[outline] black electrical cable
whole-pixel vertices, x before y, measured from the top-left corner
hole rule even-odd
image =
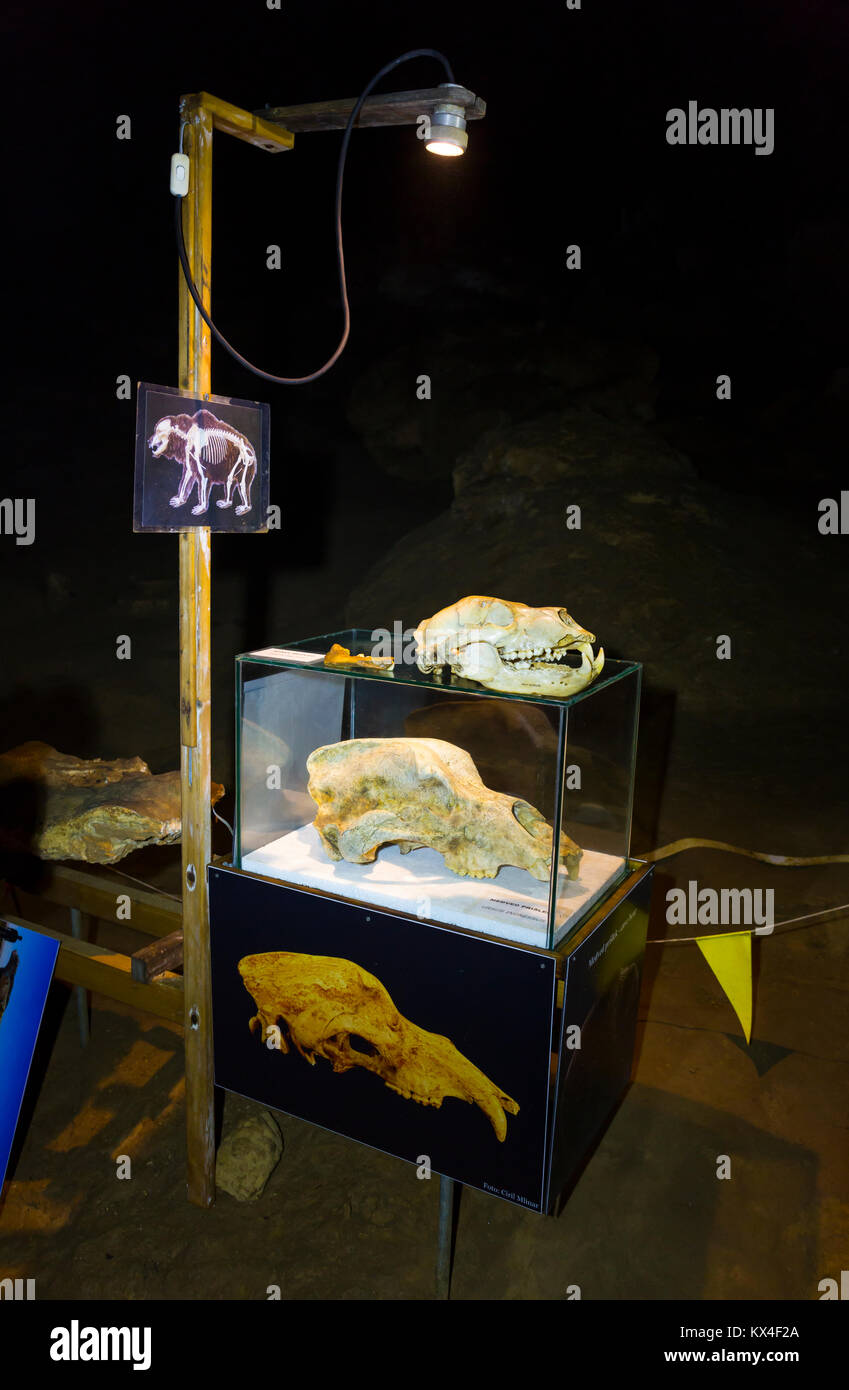
[[[384,66],[372,79],[360,95],[349,117],[344,131],[337,170],[335,212],[335,226],[340,288],[344,320],[343,334],[335,351],[323,366],[311,374],[292,378],[274,375],[255,366],[239,353],[215,326],[203,304],[191,273],[183,235],[182,222],[182,195],[174,195],[176,235],[179,258],[189,291],[200,314],[214,336],[232,357],[244,367],[256,375],[275,384],[289,385],[304,384],[315,380],[327,372],[339,358],[347,343],[350,330],[350,316],[342,240],[341,211],[343,179],[346,156],[353,126],[365,100],[380,80],[403,62],[420,57],[433,57],[443,64],[450,83],[454,83],[454,74],[445,56],[435,49],[418,49],[407,52]]]

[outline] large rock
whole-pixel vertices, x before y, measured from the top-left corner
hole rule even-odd
[[[277,1122],[267,1109],[255,1109],[253,1113],[244,1115],[224,1134],[216,1159],[216,1187],[241,1202],[250,1202],[258,1200],[283,1151],[283,1142]]]
[[[154,775],[142,759],[86,760],[58,752],[48,744],[33,740],[0,755],[0,844],[9,851],[30,853],[44,860],[70,859],[103,864],[115,863],[138,848],[179,842],[181,831],[181,793],[179,772]],[[212,783],[212,804],[223,795],[224,787]]]

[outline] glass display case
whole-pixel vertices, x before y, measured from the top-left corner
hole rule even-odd
[[[374,634],[367,630],[348,630],[243,654],[237,658],[237,793],[234,868],[352,902],[551,951],[568,940],[628,872],[641,666],[609,659],[599,677],[582,691],[565,699],[497,693],[442,669],[424,675],[405,650],[391,669],[325,665],[325,656],[336,643],[354,657],[374,654]]]

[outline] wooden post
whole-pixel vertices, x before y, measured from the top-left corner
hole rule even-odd
[[[211,988],[206,869],[211,858],[210,529],[205,527],[179,534],[179,606],[182,852],[182,924],[184,940],[185,1048],[188,1198],[197,1205],[208,1208],[215,1199],[215,1175]],[[205,308],[210,309],[212,116],[197,97],[185,97],[181,104],[181,119],[185,121],[183,149],[190,159],[190,187],[183,203],[183,226],[189,264]],[[209,331],[192,302],[179,266],[179,386],[201,396],[210,392],[211,342]]]

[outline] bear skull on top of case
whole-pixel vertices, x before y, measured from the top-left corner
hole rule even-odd
[[[594,658],[592,648],[596,636],[575,622],[564,607],[532,607],[519,603],[486,596],[467,596],[421,622],[415,632],[417,666],[425,673],[447,664],[455,675],[479,682],[487,688],[507,693],[565,698],[581,691],[597,678],[605,664],[602,647]]]

